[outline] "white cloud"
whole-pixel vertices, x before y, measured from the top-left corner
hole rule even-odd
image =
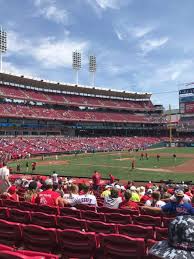
[[[124,1],[125,0],[120,1],[122,0],[95,0],[97,4],[100,8],[104,9],[104,10],[108,8],[115,9],[119,9]]]
[[[62,24],[66,24],[68,20],[68,15],[67,11],[63,8],[57,6],[57,4],[55,0],[34,0],[33,2],[38,11],[37,15],[42,16],[46,19],[49,20],[50,20],[59,24],[62,23]]]
[[[66,67],[70,67],[72,63],[72,51],[77,50],[84,52],[86,48],[88,48],[89,43],[85,41],[79,40],[72,40],[67,37],[62,40],[56,40],[56,38],[44,38],[37,40],[33,39],[29,40],[21,36],[17,33],[12,31],[8,33],[10,41],[8,43],[8,47],[11,56],[13,54],[17,56],[23,56],[26,58],[31,58],[38,63],[39,66],[50,68]]]
[[[166,44],[169,40],[169,38],[167,37],[161,37],[163,38],[153,39],[147,39],[143,41],[140,43],[140,47],[144,55],[145,55],[151,51],[161,47]]]

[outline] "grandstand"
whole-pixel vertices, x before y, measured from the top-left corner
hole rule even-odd
[[[0,73],[0,134],[13,136],[24,135],[51,135],[74,136],[108,136],[112,135],[127,136],[135,135],[142,136],[161,134],[166,130],[165,123],[161,116],[163,111],[162,106],[154,106],[151,100],[151,94],[145,93],[136,93],[76,85],[60,83],[28,78],[4,73]]]

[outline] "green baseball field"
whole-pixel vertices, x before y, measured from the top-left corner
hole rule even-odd
[[[177,182],[184,181],[194,181],[194,148],[163,148],[159,149],[153,149],[146,151],[148,155],[148,160],[144,157],[141,161],[141,152],[135,152],[131,153],[127,152],[118,152],[86,154],[72,155],[49,156],[45,156],[43,161],[41,157],[33,158],[29,160],[19,160],[8,164],[16,171],[16,166],[19,162],[21,169],[21,173],[26,173],[26,162],[29,161],[29,173],[31,173],[31,162],[37,162],[37,165],[35,173],[48,175],[55,171],[60,175],[67,176],[86,177],[90,177],[95,169],[101,173],[102,177],[108,178],[108,174],[111,173],[117,178],[124,180],[128,180],[145,181],[150,180],[154,181],[167,180],[171,179]],[[135,169],[131,170],[131,163],[134,158],[135,160]],[[157,153],[161,157],[157,161]],[[175,159],[172,154],[177,154]]]

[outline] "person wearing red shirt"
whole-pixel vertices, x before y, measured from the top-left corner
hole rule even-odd
[[[115,178],[111,173],[109,174],[110,184],[113,184],[115,182]]]
[[[98,192],[100,185],[101,176],[99,172],[95,171],[92,177],[93,184],[93,188],[96,192],[97,190]]]
[[[153,184],[150,180],[145,186],[145,187],[147,190],[153,187]]]
[[[9,189],[8,189],[6,194],[7,198],[7,199],[15,201],[19,201],[19,197],[18,194],[16,194],[17,189],[16,186],[12,185],[14,186],[10,186]]]
[[[148,189],[144,196],[143,195],[140,201],[142,203],[146,203],[146,201],[151,199],[152,195],[152,192],[154,192],[150,189]]]
[[[132,193],[128,191],[126,191],[124,195],[125,199],[124,201],[119,204],[119,208],[122,209],[129,209],[138,210],[138,204],[135,202],[130,200],[132,196]]]
[[[59,203],[60,198],[61,198],[59,193],[52,190],[53,186],[53,182],[52,179],[47,179],[45,182],[45,186],[46,190],[43,191],[39,193],[39,194],[36,200],[40,205],[57,206]]]

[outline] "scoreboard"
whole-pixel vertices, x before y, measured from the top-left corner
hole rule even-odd
[[[189,88],[191,89],[183,89],[179,91],[179,109],[181,114],[194,114],[194,88]]]

